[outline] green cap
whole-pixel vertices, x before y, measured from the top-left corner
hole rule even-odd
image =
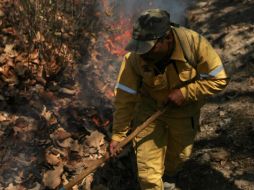
[[[163,37],[170,27],[170,15],[167,11],[159,9],[150,9],[141,13],[137,20],[136,21],[133,26],[132,38],[127,45],[125,49],[130,52],[134,52],[137,54],[142,54],[146,53],[151,50],[159,38]]]

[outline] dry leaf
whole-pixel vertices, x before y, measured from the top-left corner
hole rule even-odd
[[[24,60],[25,58],[26,60],[26,55],[24,53],[20,53],[19,56],[18,54],[16,58],[15,56],[15,62],[23,62]]]
[[[70,89],[66,88],[61,88],[60,87],[59,92],[69,95],[75,95],[77,91],[75,90]]]
[[[61,161],[60,154],[56,155],[51,153],[48,153],[45,155],[46,157],[47,164],[48,163],[52,165],[58,165]]]
[[[6,44],[5,47],[4,51],[8,56],[12,58],[17,56],[17,52],[13,50],[13,49],[15,45],[13,44]]]
[[[8,190],[18,190],[20,189],[12,184],[14,183],[11,183],[8,185],[9,186],[4,189]]]
[[[57,123],[57,119],[53,113],[53,112],[47,110],[46,106],[43,106],[43,109],[41,113],[41,116],[45,118],[50,126],[51,125],[52,125]]]
[[[29,58],[33,60],[37,59],[39,56],[39,51],[40,50],[36,49],[31,53]]]
[[[56,155],[58,154],[62,155],[60,156],[65,158],[68,157],[68,153],[69,153],[67,149],[65,149],[61,150],[54,147],[50,149],[51,152]]]
[[[24,154],[21,154],[17,157],[13,158],[13,160],[16,160],[14,161],[20,165],[27,167],[32,165],[32,163],[37,159],[35,158],[31,158],[28,160]]]
[[[0,11],[0,17],[4,17],[5,15],[5,14],[1,9]]]
[[[40,190],[41,189],[41,185],[37,182],[36,181],[35,185],[36,186],[30,189],[27,190]]]
[[[35,42],[44,42],[45,40],[44,36],[38,31],[36,34],[34,41]]]
[[[40,65],[39,64],[38,69],[37,73],[38,71],[37,76],[41,78],[43,77],[44,68],[43,65]],[[44,80],[45,80],[45,79],[44,78]]]
[[[91,185],[93,181],[93,176],[92,175],[88,175],[85,179],[85,185],[84,185],[86,190],[91,190]]]
[[[25,118],[21,117],[19,118],[17,118],[15,122],[15,124],[17,127],[22,128],[27,127],[29,124],[27,120]]]
[[[103,143],[104,145],[104,135],[101,133],[97,131],[93,131],[90,135],[91,136],[87,136],[85,141],[86,143],[89,147],[93,147],[97,148],[101,146]]]
[[[1,67],[0,68],[0,73],[7,77],[9,76],[10,66],[7,64]]]
[[[70,148],[72,144],[73,140],[72,138],[68,138],[66,139],[62,142],[61,142],[58,140],[56,140],[57,145],[63,148]]]
[[[0,122],[5,121],[10,119],[8,114],[5,112],[0,112]]]
[[[43,178],[43,182],[45,186],[50,188],[54,189],[60,185],[61,183],[61,175],[63,172],[63,165],[59,165],[59,166],[54,169],[55,170],[50,170],[45,173],[44,172]]]
[[[225,151],[227,150],[221,149],[217,149],[211,152],[210,153],[211,159],[215,161],[222,161],[227,160],[230,155],[229,152]]]
[[[8,54],[13,52],[14,44],[6,44],[5,47],[4,52]]]
[[[82,170],[85,165],[85,163],[78,161],[68,161],[68,163],[64,166],[67,167],[69,171],[76,171],[77,169],[81,169]]]
[[[78,140],[76,140],[72,143],[71,150],[71,151],[79,153],[82,153],[83,152],[83,148],[78,142]]]
[[[8,33],[12,35],[16,35],[17,34],[16,30],[12,27],[10,27],[2,29],[2,31]]]
[[[32,125],[30,125],[30,123],[24,118],[18,118],[15,122],[15,126],[13,127],[14,133],[14,135],[17,135],[19,133],[26,133],[27,135],[27,132],[32,131],[34,129]]]
[[[51,137],[51,138],[62,141],[63,140],[68,138],[71,137],[71,134],[64,129],[63,128],[59,128],[57,129],[53,132],[54,133],[50,135]]]
[[[5,54],[1,54],[3,55],[0,55],[0,64],[4,64],[7,60],[8,59]]]
[[[9,77],[2,76],[3,81],[6,81],[4,82],[9,83],[10,86],[10,84],[15,85],[19,83],[19,82],[16,76],[14,75],[13,75]]]
[[[51,61],[46,63],[46,69],[45,67],[46,75],[47,77],[51,77],[50,76],[58,74],[58,73],[61,69],[60,65],[56,62],[56,59],[55,61],[53,57]]]

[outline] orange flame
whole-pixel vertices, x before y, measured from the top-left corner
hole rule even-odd
[[[92,118],[92,120],[96,126],[100,126],[100,119],[96,116],[94,115]]]
[[[126,52],[124,49],[128,42],[131,38],[131,28],[130,21],[129,19],[121,18],[120,19],[118,22],[111,24],[111,29],[112,33],[108,39],[105,39],[105,43],[104,45],[107,50],[112,54],[118,56],[123,56]]]
[[[120,11],[120,15],[115,15],[116,13],[114,15],[114,10],[115,6],[114,3],[109,0],[102,0],[102,6],[106,15],[111,17],[115,21],[109,21],[108,25],[112,32],[108,38],[105,38],[104,47],[112,54],[118,56],[123,56],[126,52],[124,49],[128,42],[131,38],[131,30],[132,28],[131,23],[131,19],[126,18],[125,12],[120,10],[116,11],[115,12],[119,13]],[[133,13],[139,13],[145,7],[134,7]],[[154,1],[150,0],[146,3],[148,3],[146,8],[154,6]]]
[[[98,127],[102,127],[105,128],[110,124],[110,120],[102,121],[103,120],[96,115],[95,114],[92,118],[93,123]]]
[[[103,124],[102,126],[105,128],[106,127],[110,124],[110,120],[106,120]]]

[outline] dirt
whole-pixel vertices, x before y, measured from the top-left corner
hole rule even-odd
[[[183,171],[179,174],[178,185],[182,189],[205,189],[210,190],[217,189],[226,190],[239,189],[250,190],[254,189],[254,143],[253,139],[254,135],[254,95],[254,85],[253,81],[254,61],[254,38],[253,34],[254,28],[253,21],[254,1],[226,1],[212,0],[210,1],[200,1],[191,8],[188,14],[190,27],[207,37],[212,43],[221,56],[231,79],[229,85],[224,92],[214,97],[209,99],[207,104],[202,108],[201,121],[201,131],[198,135],[195,142],[193,155],[190,160],[186,163]]]
[[[112,24],[117,17],[106,0],[101,4],[96,1],[87,1],[83,3],[79,1],[58,1],[56,10],[49,4],[36,3],[35,10],[25,9],[29,14],[24,14],[18,5],[10,1],[1,1],[0,6],[0,53],[0,138],[0,189],[14,190],[19,189],[57,189],[91,165],[92,161],[103,156],[107,149],[112,123],[112,103],[115,80],[123,52],[112,46],[115,42],[111,38],[117,39],[116,35],[121,30]],[[213,45],[221,56],[227,70],[230,75],[230,82],[227,88],[220,94],[208,99],[206,104],[202,109],[200,125],[200,132],[195,140],[193,156],[185,163],[183,170],[178,175],[176,187],[185,190],[254,190],[254,98],[254,21],[254,2],[250,0],[209,0],[207,1],[196,1],[187,13],[188,26],[205,36]],[[83,180],[82,184],[73,189],[139,189],[136,173],[134,153],[131,148],[127,148],[118,158],[112,159],[94,173]],[[38,7],[43,10],[37,14],[31,15]],[[36,23],[36,19],[41,19],[41,24]],[[50,22],[43,22],[46,16]],[[126,19],[123,24],[128,28]],[[86,14],[81,14],[83,9]]]
[[[254,189],[254,140],[253,142],[254,134],[254,73],[254,37],[253,33],[254,29],[254,17],[252,13],[254,10],[254,5],[253,1],[228,1],[211,0],[207,1],[197,1],[187,12],[188,26],[203,35],[212,43],[216,50],[220,55],[227,71],[230,77],[230,82],[227,88],[221,93],[207,100],[207,104],[202,108],[200,124],[200,131],[195,140],[193,156],[185,164],[183,170],[179,173],[176,184],[176,189],[189,190],[250,190]],[[107,182],[115,180],[104,175],[105,179],[104,184],[112,189],[139,189],[134,182],[133,186],[110,186]]]
[[[221,93],[207,100],[207,104],[202,108],[200,124],[200,131],[195,140],[193,156],[185,163],[183,170],[179,173],[176,184],[176,188],[184,190],[250,190],[254,189],[254,122],[254,73],[254,37],[253,33],[254,29],[254,16],[252,12],[254,11],[254,2],[245,0],[238,1],[224,0],[226,1],[212,0],[207,1],[197,1],[187,12],[188,26],[203,35],[212,43],[216,50],[220,55],[227,71],[230,77],[230,82],[227,88]],[[139,189],[134,186],[115,188],[118,189]]]

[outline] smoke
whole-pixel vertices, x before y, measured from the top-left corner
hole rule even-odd
[[[123,0],[119,1],[115,0],[111,0],[110,4],[115,7],[114,11],[117,13],[121,12],[121,14],[123,14],[127,17],[133,18],[132,19],[132,20],[136,18],[139,13],[147,9],[156,8],[158,8],[166,10],[170,13],[172,21],[179,24],[184,25],[186,24],[186,9],[190,6],[191,6],[194,0]]]
[[[88,50],[88,54],[90,55],[90,59],[83,65],[81,70],[86,76],[86,80],[82,77],[84,92],[84,99],[90,102],[94,99],[93,105],[100,104],[98,101],[102,95],[101,101],[102,103],[106,99],[113,99],[113,91],[122,58],[125,53],[124,49],[131,36],[132,24],[139,14],[146,9],[157,8],[163,9],[169,12],[171,16],[171,21],[182,25],[186,25],[186,10],[191,5],[194,0],[99,0],[98,5],[99,17],[101,21],[101,27],[94,27],[94,30],[100,31],[94,40],[94,42]]]

